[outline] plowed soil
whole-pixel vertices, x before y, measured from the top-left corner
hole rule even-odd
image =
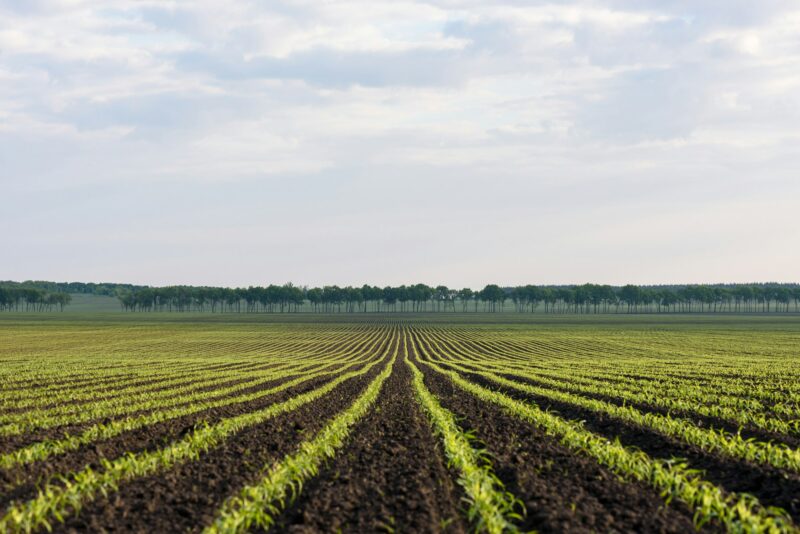
[[[300,498],[278,521],[278,530],[297,533],[334,532],[444,532],[461,533],[467,531],[459,505],[460,493],[447,469],[439,441],[432,433],[425,415],[421,413],[412,393],[411,374],[407,365],[398,358],[393,373],[387,381],[374,409],[354,428],[351,441],[321,473],[306,485]]]
[[[466,373],[465,377],[476,383],[500,391],[515,398],[536,403],[540,408],[554,411],[566,419],[581,421],[586,429],[610,439],[618,438],[623,445],[636,447],[654,458],[668,459],[675,458],[685,459],[690,467],[704,471],[703,478],[729,491],[740,493],[748,493],[756,496],[763,505],[779,507],[787,511],[795,521],[800,520],[800,475],[745,461],[722,457],[702,450],[695,446],[681,442],[645,428],[640,428],[605,415],[571,405],[505,388],[478,375]]]
[[[693,511],[677,500],[668,503],[648,484],[622,479],[586,453],[568,447],[539,428],[461,389],[424,361],[427,357],[460,360],[464,368],[456,369],[465,379],[553,412],[567,420],[579,421],[588,431],[640,450],[654,458],[681,458],[724,492],[748,492],[763,504],[781,507],[800,523],[800,475],[726,457],[584,408],[500,386],[479,375],[469,364],[498,357],[547,368],[530,347],[491,338],[454,342],[431,327],[394,319],[363,328],[375,331],[354,343],[344,332],[330,347],[364,358],[356,363],[337,363],[334,372],[249,402],[208,409],[124,433],[28,465],[0,471],[0,517],[11,518],[12,528],[21,528],[23,514],[7,513],[8,506],[25,505],[46,483],[67,485],[70,475],[88,466],[101,473],[107,460],[164,447],[194,431],[197,427],[259,410],[320,387],[345,372],[376,362],[366,374],[347,380],[317,400],[236,433],[191,460],[183,461],[155,474],[126,481],[109,493],[90,496],[79,511],[65,514],[61,524],[52,509],[46,510],[53,532],[199,532],[213,521],[223,503],[263,477],[268,470],[314,436],[333,418],[348,408],[389,362],[388,352],[398,356],[373,406],[356,422],[343,446],[321,466],[319,473],[303,481],[297,499],[280,504],[273,531],[306,534],[320,532],[439,532],[463,534],[475,528],[457,472],[448,465],[442,442],[416,399],[408,358],[424,373],[424,383],[467,432],[507,492],[517,499],[520,517],[510,519],[523,531],[535,530],[542,533],[694,533]],[[36,431],[0,439],[0,452],[82,431],[99,420]],[[204,400],[228,398],[266,390],[303,374],[286,370],[277,380],[272,376],[233,394],[214,392],[217,388],[247,380],[234,374],[217,385],[203,387]],[[98,390],[98,399],[125,399],[131,385],[163,390],[165,378],[108,378]],[[274,366],[267,356],[276,354],[275,346],[264,345],[272,350],[260,361],[218,364],[219,369],[254,371]],[[542,351],[569,362],[570,352],[556,342],[541,342]],[[692,417],[698,426],[736,430],[727,422],[709,417]],[[764,440],[782,437],[747,427],[742,434]],[[83,381],[64,381],[64,390],[80,391]],[[722,532],[722,524],[704,524],[702,532]],[[70,403],[76,410],[97,400],[81,399]],[[620,405],[621,400],[600,394],[592,397]],[[652,405],[633,405],[644,411],[665,413]],[[536,383],[534,378],[507,375],[511,379]],[[237,344],[226,340],[217,350]],[[21,414],[31,408],[7,409]],[[795,436],[788,443],[800,444]]]
[[[212,424],[222,419],[258,410],[321,386],[339,375],[337,373],[331,376],[313,379],[278,393],[267,395],[259,399],[243,403],[237,403],[176,418],[123,433],[105,441],[97,441],[61,455],[8,470],[0,470],[0,507],[14,500],[22,500],[32,498],[41,484],[46,483],[52,475],[77,471],[88,465],[94,469],[100,469],[101,460],[117,458],[129,452],[134,453],[160,448],[192,431],[196,425],[205,422]],[[264,384],[262,389],[268,389],[276,384]]]
[[[443,406],[462,418],[460,422],[463,428],[473,430],[490,454],[495,472],[508,490],[524,503],[526,513],[520,525],[524,530],[534,529],[540,532],[669,532],[682,533],[695,531],[689,509],[676,504],[667,506],[657,492],[639,483],[624,482],[590,458],[576,454],[530,424],[507,415],[499,408],[484,402],[454,387],[449,380],[422,364],[426,385],[439,399]]]
[[[313,436],[331,417],[348,406],[366,386],[382,370],[382,365],[376,365],[366,374],[346,381],[330,393],[290,413],[281,415],[266,422],[243,430],[200,457],[197,461],[186,462],[157,475],[134,480],[121,486],[118,491],[88,503],[80,512],[55,528],[53,532],[98,532],[114,530],[120,532],[175,532],[198,531],[212,521],[214,514],[224,501],[244,485],[258,479],[260,473],[282,457],[294,451],[299,443]]]
[[[665,415],[670,414],[674,417],[682,417],[690,419],[693,423],[700,427],[707,428],[720,429],[734,434],[738,432],[746,439],[751,438],[767,442],[771,441],[783,443],[793,448],[800,448],[800,437],[767,431],[750,425],[738,425],[720,418],[665,409],[648,403],[625,401],[619,398],[608,395],[589,393],[580,393],[581,396],[606,402],[620,406],[624,405],[632,407],[644,412],[650,412]],[[501,374],[502,377],[519,382],[566,392],[573,393],[565,388],[558,388],[538,382],[534,379],[513,374]]]

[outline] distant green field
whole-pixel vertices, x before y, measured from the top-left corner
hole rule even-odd
[[[71,303],[66,307],[62,313],[109,312],[117,312],[121,311],[118,299],[109,296],[86,294],[71,294]]]
[[[15,323],[83,322],[112,323],[126,322],[147,324],[158,323],[239,324],[289,324],[366,323],[390,321],[416,321],[435,324],[520,325],[535,329],[542,328],[653,329],[660,330],[686,329],[701,330],[709,328],[714,329],[779,330],[800,331],[800,315],[746,314],[598,314],[576,315],[508,312],[504,313],[341,313],[324,314],[303,312],[297,313],[218,313],[183,312],[123,312],[115,298],[93,295],[73,295],[73,303],[62,312],[0,312],[0,326]]]

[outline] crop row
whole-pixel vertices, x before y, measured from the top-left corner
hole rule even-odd
[[[39,414],[52,416],[61,413],[68,413],[75,408],[70,405],[89,398],[96,404],[121,398],[131,404],[142,399],[179,397],[185,392],[207,388],[236,379],[242,380],[259,376],[276,371],[290,372],[292,368],[301,365],[325,363],[332,361],[330,353],[320,357],[313,356],[301,358],[271,358],[265,362],[204,367],[198,370],[176,369],[164,375],[156,374],[149,380],[139,377],[126,383],[121,383],[110,389],[97,389],[88,387],[79,394],[73,391],[53,392],[33,398],[22,398],[6,404],[6,409],[29,409],[28,418],[35,417]],[[335,354],[345,356],[357,350],[358,337]],[[0,416],[0,422],[4,423],[15,420],[13,416]],[[377,336],[373,333],[372,340]]]
[[[78,472],[64,477],[63,483],[49,483],[39,490],[39,494],[29,501],[13,505],[0,520],[0,531],[28,531],[41,528],[48,528],[53,519],[61,521],[66,514],[77,512],[85,502],[92,499],[99,493],[114,491],[120,483],[161,472],[177,464],[198,458],[201,453],[216,446],[229,436],[244,429],[264,422],[280,414],[292,411],[329,393],[345,381],[364,374],[386,359],[384,353],[380,359],[374,359],[357,370],[344,373],[320,387],[265,408],[222,420],[213,424],[199,427],[181,439],[155,451],[146,451],[103,462],[102,469],[95,469],[89,466]]]
[[[721,431],[699,427],[689,420],[648,412],[643,412],[631,406],[620,406],[603,401],[514,381],[481,369],[477,366],[458,365],[446,360],[436,359],[437,363],[446,363],[448,367],[463,372],[470,372],[480,375],[501,386],[555,401],[562,402],[645,428],[651,429],[662,434],[696,446],[703,450],[716,453],[729,457],[800,472],[800,452],[785,445],[744,439],[738,434],[732,434]]]
[[[526,341],[525,336],[532,336],[531,332],[507,331],[487,331],[455,329],[447,328],[448,336],[452,339],[488,347],[499,352],[502,348],[509,349],[506,353],[524,360],[529,355],[540,361],[547,360],[556,365],[568,365],[576,361],[600,371],[624,371],[673,373],[677,376],[705,381],[717,379],[717,376],[708,376],[702,368],[713,363],[718,369],[735,371],[736,376],[724,377],[726,382],[730,381],[734,383],[777,378],[797,378],[800,373],[791,364],[796,353],[792,344],[781,350],[771,344],[768,353],[753,349],[753,342],[772,343],[772,334],[755,336],[737,333],[736,341],[729,343],[721,354],[703,349],[703,342],[708,335],[703,332],[689,336],[684,333],[668,333],[669,342],[655,350],[647,340],[660,334],[648,331],[647,337],[636,336],[629,332],[603,332],[594,330],[586,340],[581,339],[580,333],[566,332],[544,332],[534,331],[535,337]],[[639,365],[644,357],[649,365],[645,370]],[[761,363],[775,364],[778,368]],[[613,353],[614,358],[608,358]]]
[[[460,373],[445,368],[438,363],[437,348],[424,334],[416,333],[415,344],[419,351],[420,361],[433,371],[448,377],[457,387],[485,401],[499,405],[512,415],[526,420],[559,439],[562,444],[579,453],[586,454],[624,478],[646,482],[668,499],[677,499],[684,502],[694,510],[698,525],[713,521],[719,521],[732,531],[762,532],[767,531],[788,531],[793,529],[791,520],[785,513],[764,507],[752,496],[725,492],[680,463],[653,459],[644,453],[626,448],[618,442],[613,442],[584,429],[580,423],[569,421],[541,409],[532,402],[523,402],[465,379]]]
[[[83,423],[99,419],[123,416],[142,411],[159,410],[201,401],[207,398],[229,395],[253,386],[291,374],[296,374],[291,368],[284,371],[279,369],[262,372],[248,382],[216,390],[206,390],[194,391],[197,387],[197,382],[192,382],[191,378],[187,379],[187,386],[185,391],[178,387],[162,390],[155,394],[137,395],[96,402],[88,406],[72,406],[68,404],[61,404],[51,411],[32,411],[8,415],[0,418],[0,435],[17,435],[34,430]],[[322,363],[312,361],[309,365],[348,365],[356,355],[357,347],[349,347],[346,352],[327,356]],[[364,349],[364,353],[369,354],[371,349],[383,338],[377,333],[371,336],[369,345]],[[308,372],[310,369],[298,369],[297,372]],[[54,402],[61,400],[55,397]]]
[[[96,441],[106,440],[123,433],[167,421],[221,407],[239,405],[258,400],[313,380],[330,376],[343,372],[350,366],[359,365],[373,358],[372,351],[368,351],[357,359],[353,356],[305,372],[297,377],[284,376],[282,382],[275,386],[240,394],[218,395],[190,403],[185,403],[180,407],[170,409],[162,405],[150,413],[103,422],[94,423],[78,434],[44,440],[13,451],[0,455],[0,468],[8,468],[46,459],[56,455],[65,453]]]
[[[589,363],[576,358],[562,366],[545,357],[535,358],[518,353],[511,354],[494,346],[475,347],[449,336],[442,336],[434,330],[428,334],[438,338],[464,359],[495,367],[502,366],[504,371],[514,373],[522,372],[525,377],[534,379],[546,385],[592,394],[612,392],[626,401],[646,403],[669,410],[691,412],[727,420],[735,424],[748,424],[772,432],[792,434],[798,432],[798,420],[800,416],[800,402],[796,402],[791,394],[783,394],[778,403],[764,404],[759,399],[768,386],[737,387],[728,380],[711,381],[701,386],[684,381],[672,380],[661,383],[655,381],[662,377],[654,370],[651,360],[637,360],[637,373],[647,372],[651,380],[623,377],[618,380],[598,369],[597,360],[610,360],[607,356],[598,355]],[[717,370],[710,365],[705,375],[712,376]],[[487,353],[492,359],[484,358]]]
[[[447,332],[451,339],[488,346],[497,351],[503,348],[510,349],[508,353],[524,360],[526,355],[535,357],[531,361],[547,361],[555,365],[570,365],[576,361],[599,372],[631,372],[648,375],[651,371],[704,383],[716,380],[729,384],[763,382],[766,387],[776,380],[797,391],[800,387],[797,383],[800,372],[792,363],[796,354],[796,335],[785,334],[786,340],[783,346],[776,342],[781,334],[775,332],[752,334],[748,332],[727,335],[727,343],[707,341],[714,336],[707,332],[657,332],[615,331],[609,332],[594,330],[588,332],[576,331],[504,330],[452,329],[448,327]],[[704,369],[711,363],[722,373],[710,376]],[[664,339],[663,344],[653,344],[652,339]],[[640,367],[643,359],[649,363],[647,368]],[[730,371],[733,375],[725,375],[724,370]]]
[[[0,369],[3,380],[0,391],[6,391],[23,386],[33,380],[38,387],[46,386],[48,381],[56,386],[75,379],[106,379],[115,371],[139,373],[183,365],[206,365],[247,361],[288,354],[299,356],[313,355],[359,336],[373,329],[362,327],[358,328],[323,330],[324,334],[309,334],[309,340],[297,336],[275,335],[281,330],[264,332],[256,336],[245,336],[235,341],[228,339],[233,335],[239,335],[239,331],[208,334],[204,331],[176,333],[172,330],[157,329],[146,334],[134,329],[114,329],[101,335],[75,336],[82,341],[81,346],[72,346],[67,349],[62,345],[65,337],[70,337],[69,331],[56,330],[38,334],[42,342],[26,348],[24,338],[17,341],[24,349],[20,355],[19,350],[0,342],[0,353],[8,357],[7,364]]]
[[[465,493],[470,506],[468,516],[475,522],[477,530],[484,529],[491,533],[515,530],[513,520],[519,517],[515,509],[516,497],[504,491],[501,483],[491,469],[487,460],[473,447],[467,434],[459,426],[453,413],[443,408],[436,398],[425,386],[423,373],[406,357],[406,364],[410,366],[413,374],[413,386],[418,400],[429,417],[436,432],[441,437],[448,460],[459,472],[459,482]]]
[[[377,398],[383,384],[392,372],[398,354],[399,340],[394,341],[390,359],[384,370],[373,380],[351,406],[331,420],[314,438],[301,444],[298,451],[271,467],[262,479],[241,489],[238,494],[228,499],[217,513],[214,522],[206,529],[206,533],[244,532],[255,526],[267,529],[273,524],[274,518],[283,508],[287,502],[298,494],[306,480],[316,475],[323,461],[333,457],[338,449],[343,445],[354,424],[365,415]]]
[[[698,527],[711,522],[732,532],[798,532],[788,513],[762,505],[755,497],[715,485],[681,461],[658,459],[586,429],[582,424],[543,409],[532,398],[560,403],[694,446],[714,455],[772,467],[795,475],[800,472],[799,452],[780,443],[743,439],[738,435],[701,427],[689,415],[703,414],[706,404],[692,405],[680,395],[693,399],[702,369],[713,368],[713,358],[691,353],[691,347],[680,348],[686,363],[699,378],[682,382],[684,389],[662,397],[652,385],[684,371],[667,363],[668,341],[656,343],[661,354],[652,368],[640,353],[643,343],[628,345],[612,336],[600,345],[620,349],[623,371],[616,371],[608,355],[592,354],[591,339],[577,339],[580,357],[570,358],[570,334],[520,335],[498,328],[384,324],[332,329],[319,328],[307,339],[302,331],[279,335],[275,345],[265,342],[259,357],[226,357],[178,359],[157,368],[158,388],[139,381],[154,376],[143,366],[126,375],[109,366],[114,389],[97,388],[72,397],[83,382],[97,375],[86,362],[72,367],[76,389],[60,388],[55,374],[37,371],[30,376],[50,376],[50,401],[31,396],[6,406],[14,409],[0,417],[0,435],[14,436],[37,430],[84,423],[78,432],[26,445],[0,455],[0,470],[17,469],[160,423],[224,407],[239,405],[246,411],[204,422],[166,444],[111,458],[50,480],[25,500],[12,502],[0,518],[0,532],[25,532],[48,529],[99,496],[114,492],[121,486],[202,458],[204,454],[242,431],[334,395],[349,381],[359,379],[365,384],[343,408],[289,454],[264,467],[260,474],[228,496],[214,514],[205,532],[237,532],[270,527],[326,462],[340,454],[355,426],[377,403],[385,383],[399,364],[411,370],[410,394],[427,418],[467,503],[467,517],[475,529],[495,533],[514,530],[525,511],[518,496],[506,491],[491,464],[491,456],[476,447],[469,428],[462,428],[458,414],[447,410],[425,383],[430,373],[446,379],[462,393],[501,408],[508,415],[537,427],[575,454],[584,455],[625,480],[646,484],[667,501],[680,501],[691,509]],[[718,405],[713,416],[789,435],[794,431],[756,402],[752,407],[735,404]],[[731,372],[749,364],[743,351],[726,362]],[[687,418],[647,410],[647,406],[687,414]],[[747,399],[729,391],[724,399]],[[748,374],[757,384],[760,379],[756,372]],[[269,401],[270,397],[282,392],[281,400]],[[726,385],[724,378],[709,383]],[[71,407],[66,400],[83,402]],[[237,344],[219,343],[229,349]]]
[[[135,329],[121,329],[81,338],[83,344],[66,350],[61,345],[66,333],[59,330],[40,334],[42,342],[24,350],[23,354],[14,354],[18,351],[0,342],[0,354],[8,357],[8,364],[1,367],[2,381],[0,392],[4,396],[31,385],[41,391],[49,386],[64,387],[74,382],[90,385],[127,376],[135,377],[150,376],[161,371],[197,369],[215,365],[239,364],[288,355],[302,357],[325,353],[374,329],[362,327],[357,328],[324,330],[325,335],[315,334],[308,340],[301,337],[273,336],[274,332],[262,333],[258,336],[247,336],[235,342],[229,340],[231,332],[208,334],[204,332],[175,334],[172,330],[157,329],[155,333],[142,333]],[[23,346],[27,342],[23,340],[17,342]]]

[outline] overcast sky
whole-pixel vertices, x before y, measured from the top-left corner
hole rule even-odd
[[[800,281],[800,4],[795,0],[616,0],[501,3],[489,0],[277,2],[0,0],[0,278],[236,285],[292,282],[301,284],[424,283],[479,287],[487,283],[648,283],[732,281]]]

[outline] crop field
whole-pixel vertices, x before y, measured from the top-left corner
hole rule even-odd
[[[538,323],[487,317],[465,320],[386,315],[334,320],[158,319],[157,314],[119,320],[3,318],[0,322],[0,532],[237,532],[270,530],[284,532],[694,532],[800,532],[800,323],[794,319],[744,321],[716,319],[685,324],[679,319],[547,320]]]

